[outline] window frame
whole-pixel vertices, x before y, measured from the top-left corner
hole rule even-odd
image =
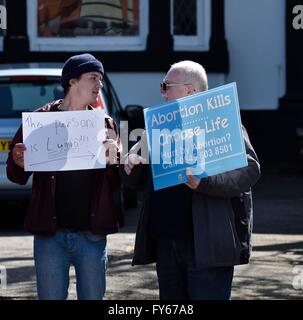
[[[62,51],[66,52],[71,51],[87,51],[89,47],[89,51],[145,51],[146,49],[149,24],[149,0],[140,0],[139,11],[139,36],[82,36],[74,37],[46,38],[38,37],[37,14],[37,6],[38,0],[27,0],[27,29],[29,37],[29,45],[30,51]]]
[[[174,35],[173,32],[174,17],[173,16],[173,5],[175,0],[170,0],[171,24],[171,33],[173,37],[174,41],[174,51],[209,51],[210,47],[209,48],[209,43],[211,35],[211,18],[212,14],[211,1],[209,0],[196,0],[197,9],[196,13],[197,25],[197,36],[184,36]]]

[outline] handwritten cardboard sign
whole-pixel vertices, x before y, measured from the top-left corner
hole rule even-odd
[[[186,183],[186,168],[202,169],[193,173],[200,178],[206,177],[242,167],[247,166],[247,158],[243,139],[236,83],[231,83],[226,85],[160,105],[144,109],[144,113],[154,186],[155,190],[179,184]],[[184,159],[188,153],[188,146],[193,146],[191,151],[196,157],[195,163],[191,164]],[[185,143],[194,137],[192,144]],[[166,150],[168,144],[171,148]]]
[[[26,149],[24,156],[24,165],[25,171],[54,171],[75,170],[104,168],[106,164],[105,151],[102,143],[105,139],[104,110],[87,110],[85,111],[71,111],[22,113],[23,139]]]

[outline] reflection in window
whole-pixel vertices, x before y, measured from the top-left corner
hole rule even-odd
[[[139,36],[139,0],[102,0],[97,1],[83,0],[38,0],[38,37],[66,37],[89,36]]]
[[[171,33],[174,38],[174,50],[197,51],[205,51],[209,50],[209,46],[211,19],[211,0],[171,0]]]
[[[1,20],[3,19],[3,16],[1,16],[0,19],[1,19],[0,24],[0,37],[4,36],[6,34],[6,30],[5,30],[1,27],[4,25],[6,25],[6,21]],[[0,5],[5,7],[6,3],[6,1],[4,0],[0,0]],[[3,12],[0,13],[4,14]],[[6,20],[6,17],[5,18]]]
[[[177,1],[173,1],[173,35],[179,35],[192,36],[197,35],[197,0],[179,0]]]

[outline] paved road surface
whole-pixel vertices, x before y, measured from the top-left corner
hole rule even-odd
[[[250,265],[236,267],[232,298],[244,300],[259,299],[302,299],[303,295],[303,174],[301,170],[281,169],[265,175],[254,189],[254,205],[255,209],[253,243],[254,249]],[[126,225],[119,234],[108,236],[109,265],[107,281],[107,290],[105,299],[158,299],[157,282],[153,265],[141,267],[131,267],[131,260],[133,248],[135,227],[138,215],[138,209],[128,211],[126,217]],[[32,236],[19,232],[0,231],[0,265],[5,266],[7,271],[7,289],[0,289],[0,299],[36,299],[35,278],[32,253]],[[69,299],[76,299],[75,288],[75,277],[72,269],[71,274],[71,284],[69,292]],[[299,276],[302,269],[302,277]]]

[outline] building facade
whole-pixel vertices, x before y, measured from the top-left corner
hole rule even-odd
[[[293,22],[300,13],[300,8],[294,9],[297,4],[295,0],[255,0],[122,0],[102,1],[77,0],[0,0],[7,12],[7,30],[0,30],[0,63],[27,62],[64,62],[70,55],[89,51],[103,62],[106,70],[117,91],[123,106],[134,104],[148,106],[161,103],[162,99],[159,90],[159,84],[171,64],[181,60],[190,59],[201,63],[205,68],[209,77],[209,86],[214,87],[231,82],[237,82],[242,119],[248,130],[261,159],[297,159],[300,155],[300,135],[303,127],[302,104],[303,100],[301,86],[303,78],[302,45],[303,29],[294,27]]]

